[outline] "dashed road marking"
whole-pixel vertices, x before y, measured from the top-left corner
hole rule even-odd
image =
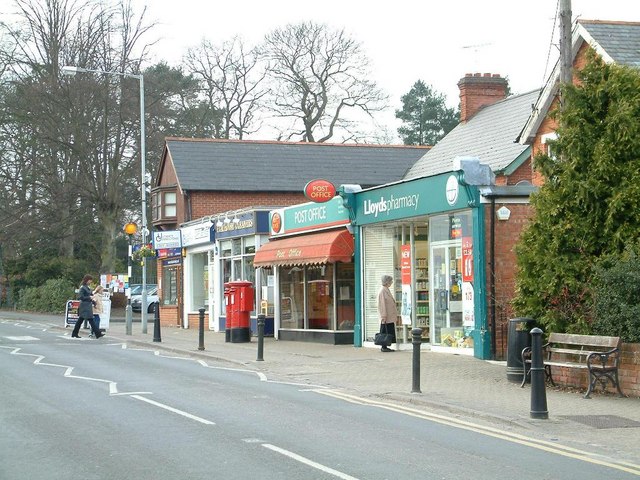
[[[265,443],[261,445],[268,449],[297,461],[331,475],[344,480],[358,480],[357,478],[347,474],[321,464],[302,456],[290,451],[281,448],[271,444]]]
[[[197,416],[169,406],[155,401],[135,394],[130,396],[131,397],[158,407],[177,414],[204,424],[207,425],[215,425],[215,423]]]

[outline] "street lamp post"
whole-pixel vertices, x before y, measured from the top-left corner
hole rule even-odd
[[[88,69],[75,66],[63,66],[61,70],[63,74],[74,76],[77,73],[96,73],[101,74],[135,78],[139,80],[140,118],[140,126],[141,132],[140,136],[141,156],[141,222],[142,226],[141,233],[141,245],[146,245],[147,241],[147,236],[149,232],[147,227],[146,182],[146,154],[145,131],[144,89],[144,80],[142,74],[138,75],[121,72],[108,71]],[[142,329],[142,333],[147,333],[147,290],[146,267],[146,258],[143,256],[142,263],[141,319]]]
[[[127,270],[127,282],[129,283],[129,287],[126,291],[127,297],[127,304],[125,314],[126,335],[132,335],[132,317],[131,294],[131,280],[132,268],[131,264],[132,250],[132,237],[137,231],[137,224],[130,222],[124,226],[124,231],[128,238]]]

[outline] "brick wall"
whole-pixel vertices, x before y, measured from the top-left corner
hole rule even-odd
[[[198,330],[199,328],[199,313],[189,313],[188,316],[188,321],[189,329],[194,329]],[[205,311],[204,318],[204,329],[207,330],[209,329],[208,317],[208,311]]]
[[[527,224],[531,214],[531,207],[527,204],[519,204],[496,202],[495,211],[505,205],[511,212],[509,220],[503,221],[495,219],[495,239],[494,243],[495,265],[493,272],[493,276],[495,284],[496,340],[496,359],[506,359],[508,320],[515,316],[511,304],[515,290],[516,256],[514,247],[520,237],[522,230]],[[491,204],[485,204],[485,226],[486,238],[485,253],[487,277],[487,315],[490,323],[492,301],[490,288],[492,271],[491,264],[491,216],[496,214],[491,211]]]
[[[308,201],[305,197],[301,188],[301,192],[229,192],[213,191],[191,192],[191,220],[196,220],[202,217],[210,215],[249,207],[260,206],[286,206],[304,203]]]
[[[621,363],[619,369],[619,378],[621,389],[626,396],[640,398],[640,344],[635,344],[623,344],[621,355]],[[574,369],[563,367],[552,367],[552,373],[554,381],[558,386],[573,387],[585,391],[588,387],[588,372],[584,369]],[[617,393],[615,387],[614,389],[609,381],[606,391],[613,394]],[[596,392],[602,392],[602,385],[596,384]]]
[[[178,306],[162,306],[160,310],[160,323],[162,327],[180,327],[178,313]]]

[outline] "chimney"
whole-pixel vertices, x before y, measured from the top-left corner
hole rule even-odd
[[[498,74],[485,73],[483,74],[477,73],[473,74],[467,73],[458,83],[460,94],[460,121],[465,122],[475,115],[482,107],[493,104],[506,97],[508,82]]]

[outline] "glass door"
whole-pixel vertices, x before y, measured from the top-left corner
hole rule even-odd
[[[460,240],[431,243],[430,254],[431,289],[430,293],[431,339],[432,344],[454,347],[463,339],[462,316],[462,275],[461,271],[462,251]]]

